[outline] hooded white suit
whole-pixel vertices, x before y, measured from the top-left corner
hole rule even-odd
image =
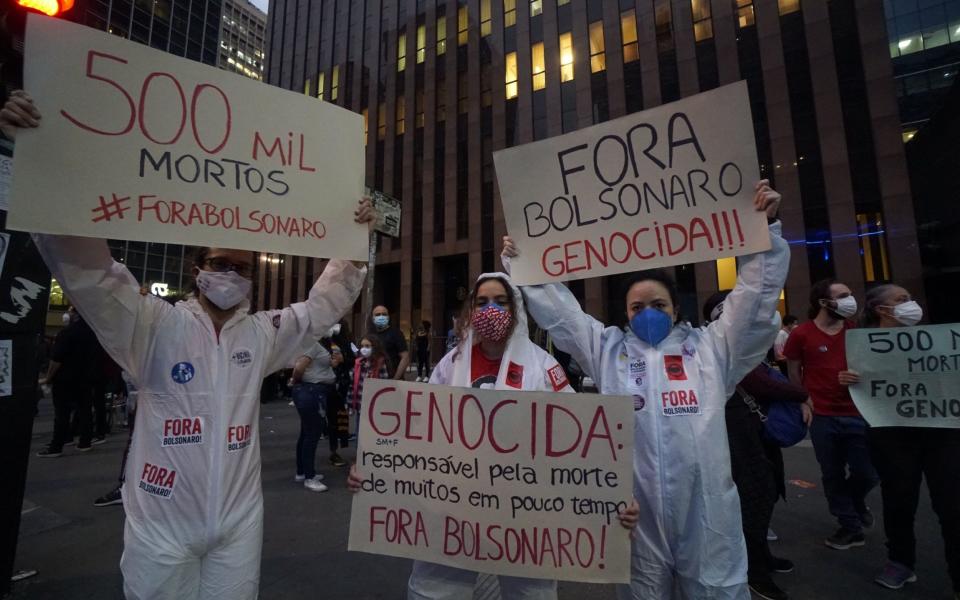
[[[668,599],[677,583],[687,599],[748,599],[746,550],[742,535],[738,492],[732,480],[725,422],[725,403],[740,380],[759,363],[772,344],[779,328],[778,301],[789,268],[789,249],[776,222],[770,226],[771,250],[741,258],[737,284],[725,301],[722,316],[707,327],[695,329],[685,324],[675,325],[667,338],[655,347],[641,341],[629,328],[607,327],[583,312],[573,294],[562,284],[521,287],[534,320],[549,332],[556,346],[572,356],[605,394],[634,395],[635,419],[634,494],[640,505],[640,517],[632,550],[632,583],[618,588],[620,599]]]
[[[133,380],[139,391],[135,427],[122,497],[126,515],[122,564],[125,597],[138,600],[253,599],[258,595],[263,514],[259,442],[259,393],[263,377],[285,366],[306,340],[320,338],[350,308],[361,290],[365,272],[346,261],[332,260],[309,293],[309,299],[284,309],[248,314],[249,302],[245,300],[217,335],[210,319],[195,298],[174,306],[152,295],[140,295],[138,283],[123,265],[113,261],[104,240],[36,234],[35,242],[54,276],[95,332],[107,352]]]
[[[522,295],[505,273],[485,273],[478,276],[478,281],[495,277],[507,281],[513,303],[512,312],[517,322],[505,349],[494,389],[521,389],[527,391],[550,391],[573,392],[560,366],[553,357],[530,340]],[[472,597],[477,572],[415,560],[408,584],[408,600],[460,600]],[[436,366],[430,379],[431,384],[471,387],[471,352],[475,342],[471,328],[458,346],[446,354]],[[499,580],[502,600],[556,600],[556,581],[550,580],[500,576]],[[506,383],[510,363],[522,367],[522,380],[519,385]]]

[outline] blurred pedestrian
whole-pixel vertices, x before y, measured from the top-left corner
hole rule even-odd
[[[353,436],[357,438],[359,430],[359,416],[361,408],[364,382],[368,379],[390,379],[394,371],[381,339],[376,334],[368,334],[361,339],[359,349],[359,356],[356,360],[354,366],[351,392],[349,402],[354,415],[356,416]]]
[[[319,341],[314,344],[297,359],[292,376],[293,390],[292,394],[301,422],[300,433],[296,447],[296,470],[295,481],[304,483],[304,487],[310,491],[319,492],[327,491],[327,486],[322,483],[323,475],[317,474],[315,466],[315,455],[318,443],[325,427],[328,399],[332,394],[336,394],[336,375],[333,369],[331,354],[326,346]]]
[[[368,333],[375,335],[379,340],[388,358],[391,371],[391,378],[399,380],[404,379],[411,360],[406,339],[396,324],[391,322],[391,318],[388,309],[382,305],[378,305],[373,309],[368,329]]]
[[[417,358],[417,382],[425,382],[429,380],[430,374],[430,347],[431,325],[430,321],[423,321],[415,334],[415,343]]]
[[[783,353],[784,348],[791,332],[799,325],[799,321],[797,317],[793,315],[786,315],[783,319],[781,328],[777,335],[773,348],[775,360],[783,375],[789,377],[789,373],[787,364],[787,360]]]

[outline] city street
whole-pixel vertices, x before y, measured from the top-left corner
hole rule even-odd
[[[345,488],[347,468],[333,468],[326,461],[326,448],[322,441],[317,462],[331,489],[328,493],[314,494],[293,482],[293,452],[299,425],[295,410],[282,401],[264,405],[261,417],[264,493],[266,514],[260,598],[267,599],[403,599],[410,561],[345,551],[350,509],[350,495]],[[16,570],[38,569],[39,575],[14,585],[12,598],[27,600],[109,600],[123,598],[118,564],[122,547],[123,507],[94,508],[91,501],[113,487],[127,435],[122,429],[92,451],[83,455],[70,446],[59,459],[41,459],[31,455]],[[877,517],[877,527],[867,535],[867,547],[842,552],[825,548],[821,540],[834,530],[820,489],[817,466],[809,441],[786,452],[788,479],[817,484],[815,489],[788,483],[788,503],[777,505],[773,525],[781,540],[772,544],[773,552],[796,562],[794,573],[777,576],[776,581],[797,599],[852,600],[867,598],[898,600],[947,600],[951,598],[939,529],[924,491],[916,529],[919,542],[917,573],[920,581],[899,592],[888,591],[871,582],[884,557],[879,494],[875,491],[870,500]],[[560,583],[560,599],[596,600],[616,598],[611,586]],[[49,439],[52,426],[50,399],[43,399],[34,429],[33,451],[39,450]]]

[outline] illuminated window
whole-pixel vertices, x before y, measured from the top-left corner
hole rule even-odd
[[[779,14],[783,15],[798,11],[800,10],[800,0],[778,0],[779,10]]]
[[[530,16],[533,17],[540,15],[542,12],[542,0],[530,0]]]
[[[635,14],[635,10],[630,10],[621,13],[621,30],[623,45],[623,51],[624,63],[632,62],[639,59],[639,51],[637,31]]]
[[[406,33],[399,33],[397,40],[397,71],[401,72],[405,70],[406,62],[405,63],[406,55]]]
[[[605,70],[605,57],[604,30],[602,21],[597,21],[590,24],[589,29],[590,58],[591,66],[591,73],[597,73]]]
[[[405,133],[405,96],[400,96],[396,99],[395,114],[395,125],[396,127],[395,134],[398,135]]]
[[[557,6],[560,6],[571,3],[570,2],[570,0],[557,0]]]
[[[312,83],[310,78],[307,78],[304,83],[304,91],[303,93],[308,96],[312,94],[311,87],[311,83]]]
[[[755,18],[753,4],[753,0],[736,0],[737,4],[737,10],[738,24],[741,29],[755,24]]]
[[[560,55],[561,82],[573,81],[574,77],[574,59],[572,37],[572,33],[567,32],[560,35],[559,39]]]
[[[712,27],[710,0],[691,0],[691,8],[695,37],[695,41],[700,41],[711,38],[713,34]]]
[[[545,67],[544,44],[541,42],[534,44],[531,48],[531,60],[533,91],[544,89],[546,84],[545,73]]]
[[[516,0],[503,0],[504,12],[504,27],[507,28],[516,24]]]
[[[735,256],[716,260],[718,288],[721,291],[734,289],[737,278],[737,265]]]
[[[517,56],[517,52],[511,52],[505,56],[505,91],[506,99],[516,98],[518,94],[518,79]]]
[[[468,40],[468,10],[467,6],[461,6],[458,10],[458,45],[461,46],[467,44]]]
[[[416,91],[415,98],[415,128],[421,128],[424,126],[424,93],[422,89]]]
[[[317,95],[318,99],[323,100],[325,91],[324,87],[325,83],[325,72],[319,72],[317,80]]]
[[[481,36],[484,37],[490,35],[492,30],[491,9],[491,0],[481,0],[480,5],[480,28]]]
[[[366,145],[368,141],[368,109],[364,108],[361,113],[363,118],[363,130],[364,144]]]
[[[339,76],[339,65],[334,65],[333,67],[331,81],[330,97],[331,101],[336,101],[338,98]]]
[[[881,213],[858,213],[856,217],[860,250],[864,272],[865,282],[877,282],[890,281],[890,270],[886,247],[885,231]]]
[[[903,143],[906,143],[913,139],[918,130],[917,128],[910,128],[902,131],[902,139]]]
[[[416,60],[417,64],[423,63],[425,59],[426,37],[426,25],[418,25],[416,35],[416,45],[417,43]]]
[[[446,96],[446,79],[440,79],[437,83],[435,92],[436,96],[436,120],[441,121],[445,120]]]
[[[446,48],[447,37],[446,28],[446,16],[440,16],[437,20],[437,55],[444,55]]]
[[[378,129],[377,133],[378,137],[378,140],[384,140],[386,132],[386,110],[385,103],[381,102],[378,106],[377,119],[378,117]]]

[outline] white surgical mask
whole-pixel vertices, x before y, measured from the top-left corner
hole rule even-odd
[[[857,313],[858,308],[856,299],[852,296],[848,296],[835,300],[837,307],[832,310],[845,319],[851,317]]]
[[[252,282],[233,271],[219,272],[200,270],[197,276],[197,286],[201,293],[217,306],[224,310],[230,309],[241,303],[250,293],[252,286]]]
[[[68,325],[70,323],[71,319],[69,313],[63,313],[62,317],[62,321],[64,325]]]
[[[378,328],[383,329],[389,326],[389,315],[377,315],[372,318],[374,325]]]
[[[372,352],[372,348],[370,347],[361,347],[359,351],[360,351],[361,356],[365,358],[369,358],[371,356]]]
[[[907,326],[912,326],[917,324],[923,317],[923,311],[921,306],[915,301],[911,300],[897,305],[893,307],[893,316],[900,324]]]

